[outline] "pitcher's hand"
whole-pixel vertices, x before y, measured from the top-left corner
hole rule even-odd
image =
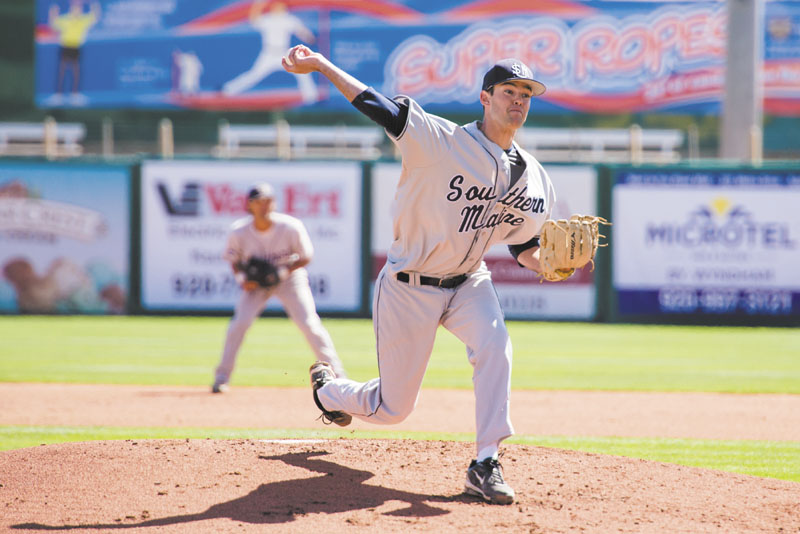
[[[323,58],[321,54],[313,52],[306,45],[296,45],[290,49],[282,59],[282,66],[288,72],[296,74],[305,74],[319,70],[319,67]]]

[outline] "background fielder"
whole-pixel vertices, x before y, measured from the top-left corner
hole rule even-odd
[[[514,134],[525,122],[532,97],[543,94],[545,88],[521,61],[510,59],[498,62],[484,77],[480,98],[484,110],[483,120],[460,126],[427,112],[411,98],[403,96],[390,100],[338,68],[322,55],[300,45],[289,50],[282,63],[287,71],[299,74],[320,72],[359,110],[384,127],[402,155],[402,172],[392,208],[394,239],[385,265],[376,281],[373,310],[379,377],[364,383],[338,378],[326,363],[316,363],[310,370],[315,402],[329,420],[344,426],[351,416],[381,425],[402,422],[414,409],[439,325],[444,326],[464,343],[472,366],[476,408],[476,456],[467,471],[465,490],[495,503],[508,504],[514,501],[514,490],[505,482],[498,459],[500,442],[513,434],[509,406],[512,349],[501,306],[482,256],[496,242],[512,245],[512,253],[522,265],[538,271],[538,235],[556,200],[551,181],[539,163],[513,142]]]
[[[269,184],[260,184],[248,192],[247,208],[251,215],[235,222],[229,235],[223,259],[230,262],[235,275],[243,290],[230,321],[220,362],[216,369],[212,392],[225,392],[234,368],[238,352],[246,332],[263,309],[270,297],[275,296],[280,300],[287,314],[301,330],[312,349],[317,360],[329,363],[342,377],[345,373],[329,334],[322,324],[316,310],[305,267],[312,260],[313,248],[307,232],[301,221],[289,215],[274,211],[274,190]],[[280,282],[272,288],[263,288],[256,282],[245,278],[243,268],[247,261],[254,257],[267,260],[278,266]]]

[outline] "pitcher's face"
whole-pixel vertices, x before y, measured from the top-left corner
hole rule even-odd
[[[482,91],[481,100],[485,109],[485,120],[491,121],[504,128],[518,129],[525,123],[530,107],[533,90],[532,86],[524,81],[510,81],[495,85],[492,92]]]

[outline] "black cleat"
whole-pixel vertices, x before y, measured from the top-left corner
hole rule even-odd
[[[341,411],[329,411],[324,408],[318,398],[316,391],[335,378],[337,378],[330,364],[326,362],[316,361],[310,368],[310,377],[313,390],[313,397],[316,404],[322,412],[321,416],[323,423],[328,424],[333,423],[343,427],[349,425],[352,420],[351,415]]]
[[[494,504],[509,504],[513,503],[515,495],[513,489],[505,483],[502,472],[502,468],[498,460],[493,458],[488,458],[480,462],[472,460],[466,476],[465,489],[465,493],[481,497]]]

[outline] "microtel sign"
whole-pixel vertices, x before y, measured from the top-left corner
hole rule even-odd
[[[800,172],[793,168],[772,170],[758,169],[725,170],[713,169],[661,168],[624,171],[617,174],[612,192],[613,256],[613,282],[617,292],[619,314],[700,313],[759,315],[800,315],[800,279],[797,275],[797,266],[800,262],[800,211]]]
[[[796,247],[796,240],[792,237],[790,226],[785,222],[759,220],[742,205],[732,206],[728,198],[718,197],[706,206],[700,206],[694,211],[688,214],[684,222],[647,223],[645,243],[650,246],[683,247],[690,249],[702,247],[719,247],[725,249],[761,248],[768,249],[792,249]]]

